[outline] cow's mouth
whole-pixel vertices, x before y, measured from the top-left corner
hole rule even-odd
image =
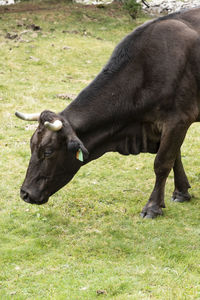
[[[40,197],[42,198],[37,197],[33,197],[30,192],[26,191],[23,189],[21,189],[20,192],[20,196],[26,203],[33,204],[41,205],[47,202],[48,202],[48,197]]]

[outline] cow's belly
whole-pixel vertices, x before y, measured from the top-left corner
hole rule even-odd
[[[138,123],[133,126],[132,126],[124,133],[123,138],[118,141],[116,149],[120,154],[127,155],[132,154],[136,155],[140,153],[157,153],[157,152],[159,148],[161,135],[161,131],[158,124],[146,123],[142,123],[138,124]]]

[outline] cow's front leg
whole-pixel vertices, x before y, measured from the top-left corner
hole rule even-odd
[[[148,201],[141,213],[142,218],[154,218],[158,216],[163,214],[162,208],[166,207],[165,206],[164,201],[164,193],[166,180],[171,169],[173,165],[168,164],[168,162],[163,162],[160,160],[158,154],[157,156],[154,163],[154,169],[156,177],[156,180],[154,188]]]
[[[181,154],[179,150],[179,153],[175,161],[173,169],[174,173],[174,184],[175,188],[171,199],[175,202],[181,202],[188,201],[191,199],[191,195],[188,193],[188,189],[191,187],[188,180],[186,175],[184,169],[181,159]]]
[[[175,124],[166,124],[163,128],[160,145],[158,152],[155,159],[154,166],[154,171],[156,176],[156,180],[154,188],[150,197],[147,203],[142,211],[141,216],[147,218],[154,218],[158,216],[163,214],[162,210],[165,206],[164,201],[164,193],[166,180],[170,172],[174,165],[184,138],[187,131],[188,127],[181,125],[183,124]]]

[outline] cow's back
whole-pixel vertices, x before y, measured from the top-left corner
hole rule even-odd
[[[198,8],[186,11],[184,11],[179,15],[180,19],[187,24],[200,33],[200,7]]]

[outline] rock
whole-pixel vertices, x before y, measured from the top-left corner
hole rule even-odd
[[[26,28],[28,29],[32,29],[34,31],[41,31],[42,30],[40,26],[34,24],[30,24],[29,26],[28,24]]]
[[[31,32],[30,30],[25,30],[21,32],[20,31],[20,35],[24,35]]]
[[[166,14],[178,11],[182,9],[186,9],[198,6],[200,5],[200,1],[198,0],[184,0],[180,1],[172,0],[145,0],[146,4],[147,5],[143,4],[143,10],[149,14],[155,15],[160,14]],[[113,2],[113,0],[73,0],[77,3],[80,3],[86,5],[95,5],[100,8],[106,7],[104,6]],[[136,1],[141,3],[141,0]],[[148,4],[149,8],[147,6]]]
[[[97,295],[104,295],[102,294],[106,295],[107,293],[107,291],[105,290],[98,290],[96,291]]]
[[[171,0],[150,0],[145,2],[150,6],[148,8],[144,3],[143,6],[143,10],[149,14],[153,15],[162,14],[167,14],[179,11],[185,9],[193,8],[199,6],[199,0],[185,0],[181,1]]]
[[[10,293],[11,297],[12,295],[16,295],[18,293],[15,291],[11,291]]]
[[[15,1],[13,0],[0,0],[0,5],[10,5],[15,3]]]
[[[88,287],[86,285],[85,287],[81,287],[80,290],[84,291],[88,289]]]
[[[70,50],[72,48],[68,46],[65,46],[64,45],[63,50]]]
[[[33,60],[35,62],[39,62],[39,58],[33,57],[35,56],[30,56],[29,59]]]
[[[60,94],[56,95],[56,97],[61,99],[68,100],[73,100],[75,96],[74,94]]]

